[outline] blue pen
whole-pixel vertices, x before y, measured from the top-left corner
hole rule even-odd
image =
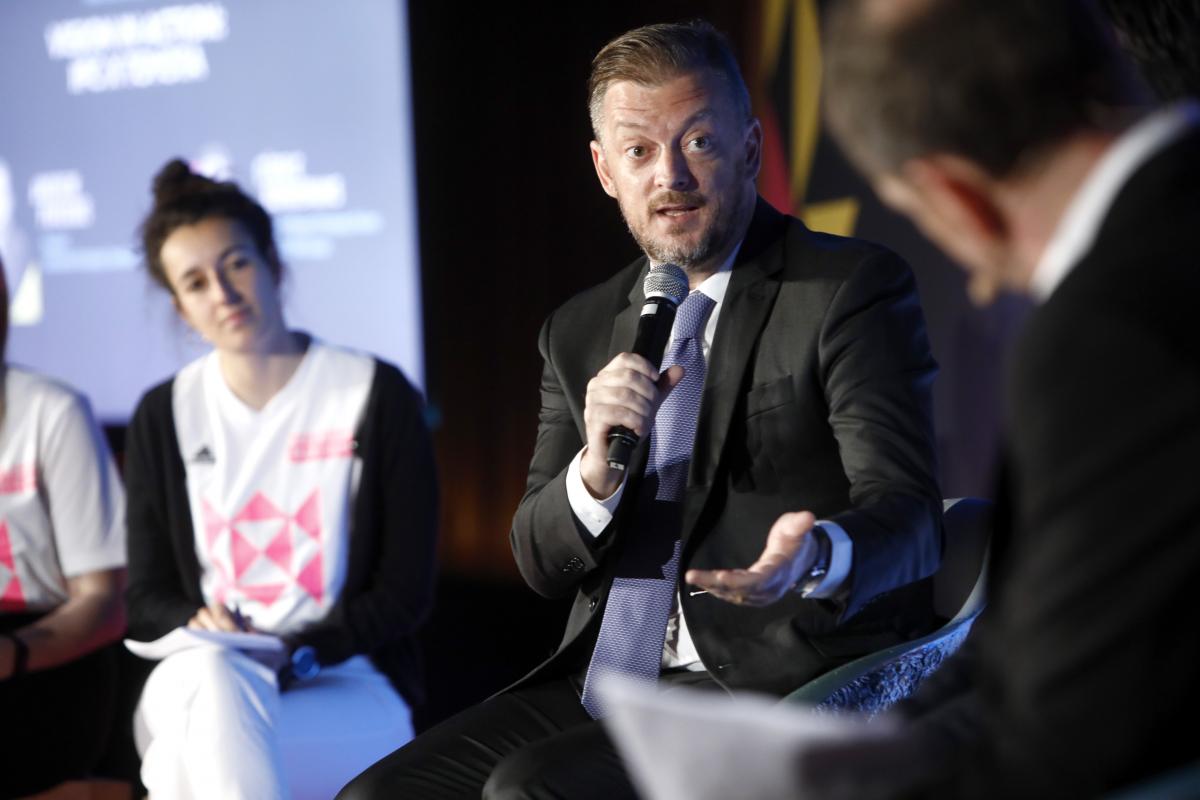
[[[240,611],[239,605],[235,603],[232,607],[232,614],[235,624],[240,631],[247,631],[248,627],[245,620]]]

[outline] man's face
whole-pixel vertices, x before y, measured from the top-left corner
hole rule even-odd
[[[594,164],[605,192],[617,199],[623,216],[638,245],[653,261],[674,263],[691,272],[716,268],[744,234],[753,210],[762,132],[757,122],[744,120],[730,94],[712,74],[701,72],[681,75],[654,87],[626,81],[611,84],[603,98],[599,140],[591,143]]]
[[[253,238],[241,223],[224,218],[210,217],[193,224],[182,225],[174,229],[161,245],[160,257],[176,308],[181,317],[203,338],[219,350],[230,352],[255,352],[281,335],[285,330],[279,292],[279,267],[261,253]]]

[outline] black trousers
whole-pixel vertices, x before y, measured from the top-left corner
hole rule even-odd
[[[340,792],[337,800],[378,800],[382,798],[420,798],[424,800],[456,800],[460,798],[502,800],[614,800],[638,798],[613,745],[601,723],[591,719],[580,704],[581,675],[553,679],[501,693],[444,721],[369,768]],[[677,671],[662,675],[665,688],[682,685],[719,688],[707,673]]]
[[[39,792],[68,780],[86,777],[102,754],[112,727],[115,701],[115,681],[114,652],[106,647],[57,668],[28,673],[17,678],[0,680],[0,750],[3,767],[0,771],[0,798],[18,797]],[[0,630],[9,631],[23,627],[40,614],[0,614]]]

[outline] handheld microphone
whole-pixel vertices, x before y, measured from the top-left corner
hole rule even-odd
[[[645,301],[642,309],[632,352],[646,358],[656,370],[660,368],[678,305],[688,296],[689,286],[687,276],[681,268],[674,264],[666,263],[650,269],[643,283]],[[609,431],[607,460],[610,468],[624,471],[627,467],[633,450],[639,440],[638,434],[621,426],[616,426]]]

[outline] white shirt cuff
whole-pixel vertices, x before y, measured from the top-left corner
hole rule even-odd
[[[822,528],[830,538],[831,547],[829,567],[823,579],[811,590],[803,594],[804,598],[817,599],[830,598],[837,594],[848,575],[852,565],[853,547],[852,541],[840,525],[826,520],[820,520],[815,524]]]
[[[580,472],[580,465],[583,452],[581,449],[570,463],[566,477],[567,500],[575,516],[594,537],[600,535],[609,524],[620,501],[626,482],[625,476],[611,497],[601,500],[594,498],[584,485]]]

